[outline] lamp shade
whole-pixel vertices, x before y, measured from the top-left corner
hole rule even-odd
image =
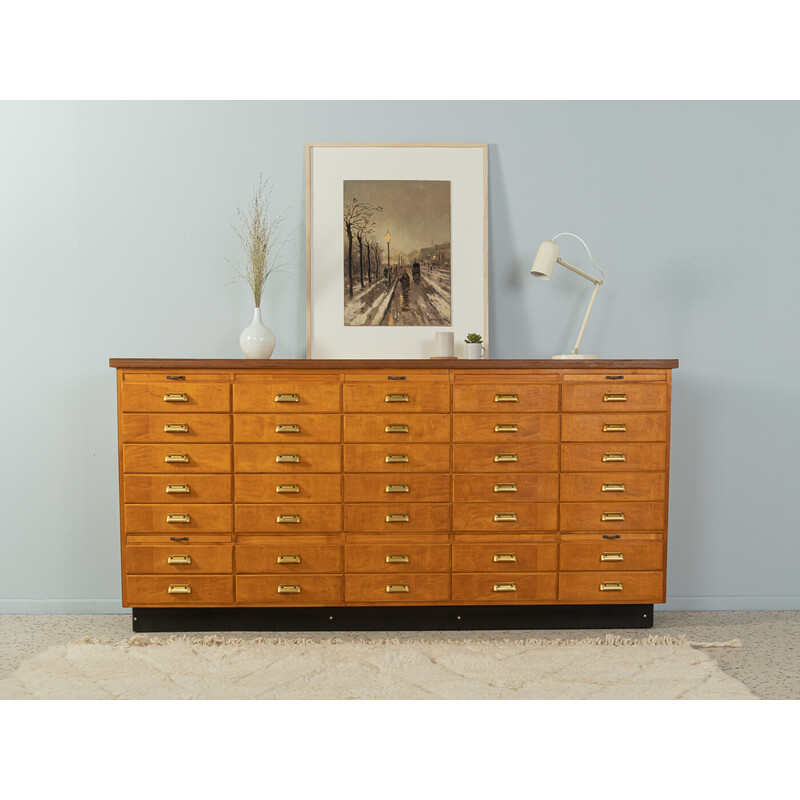
[[[556,263],[559,256],[560,250],[559,246],[554,240],[549,240],[541,243],[536,256],[530,273],[535,277],[547,280],[551,278]]]

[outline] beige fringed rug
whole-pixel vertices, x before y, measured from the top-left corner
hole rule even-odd
[[[722,643],[690,643],[681,638],[651,636],[637,640],[608,635],[597,639],[403,639],[378,636],[351,639],[324,637],[295,639],[170,636],[163,638],[136,635],[120,643],[86,638],[74,644],[52,647],[22,663],[12,676],[0,682],[0,699],[490,699],[756,699],[743,684],[722,672],[701,647],[740,646],[738,640]]]

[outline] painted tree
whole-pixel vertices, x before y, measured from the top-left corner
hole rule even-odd
[[[363,236],[370,223],[370,219],[374,212],[381,211],[382,207],[373,207],[364,202],[360,202],[354,197],[351,203],[344,203],[344,227],[348,242],[347,260],[349,284],[349,296],[353,297],[353,239],[361,236],[363,242]],[[363,256],[362,254],[361,267],[361,285],[363,288]]]

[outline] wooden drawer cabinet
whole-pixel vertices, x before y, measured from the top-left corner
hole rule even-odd
[[[469,609],[447,618],[444,626],[484,627],[512,627],[527,606],[596,607],[652,620],[652,604],[665,601],[671,392],[673,361],[376,361],[112,360],[117,376],[123,605],[136,609],[135,618],[151,620],[219,609],[263,609],[287,631],[335,626],[349,606],[377,630],[400,626],[407,615]],[[291,617],[318,609],[321,617]]]

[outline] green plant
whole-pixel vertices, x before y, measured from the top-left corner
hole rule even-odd
[[[483,342],[482,338],[479,334],[475,333],[468,333],[464,343],[481,343]]]

